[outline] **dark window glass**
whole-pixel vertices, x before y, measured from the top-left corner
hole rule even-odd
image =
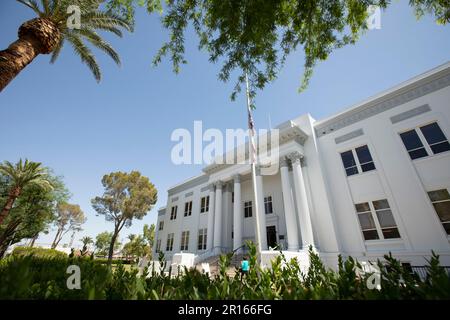
[[[244,203],[244,216],[245,218],[252,217],[252,202],[250,201]]]
[[[367,240],[375,240],[379,239],[378,234],[376,230],[366,230],[368,231],[363,231],[364,239]]]
[[[353,175],[358,174],[358,170],[356,166],[355,167],[347,168],[346,167],[346,172],[347,176],[349,176]]]
[[[375,166],[368,147],[365,145],[366,146],[359,147],[354,150],[356,151],[361,167],[362,171],[365,172],[373,170],[375,170]]]
[[[429,198],[430,196],[431,201],[437,201],[450,200],[450,195],[447,189],[440,189],[442,190],[437,190],[428,192]]]
[[[447,140],[444,134],[441,129],[437,123],[431,123],[431,124],[421,127],[420,128],[425,138],[430,145],[433,144]]]
[[[356,211],[359,212],[365,212],[370,211],[370,208],[369,203],[362,203],[358,204],[355,204]]]
[[[341,153],[341,156],[344,167],[346,171],[347,176],[352,176],[350,175],[358,174],[358,170],[356,164],[352,151],[348,151]]]
[[[400,136],[412,160],[428,156],[428,154],[421,141],[416,131],[415,130],[411,130],[400,134]]]
[[[382,229],[383,235],[385,239],[391,239],[400,238],[400,235],[397,228],[388,228],[386,229]]]
[[[437,123],[434,123],[427,125],[420,128],[423,134],[434,154],[436,154],[450,150],[450,145],[441,129]]]
[[[445,230],[448,236],[449,234],[450,236],[450,223],[444,223],[443,225]]]
[[[450,235],[450,197],[449,193],[447,189],[438,190],[427,192],[433,204],[435,210],[447,234]]]
[[[361,164],[373,161],[369,150],[366,144],[365,146],[359,147],[355,149],[358,156],[359,161]]]
[[[405,146],[408,151],[416,149],[423,147],[423,145],[416,131],[414,130],[409,130],[411,131],[404,132],[400,134],[402,140]]]
[[[422,149],[418,149],[411,151],[408,152],[412,160],[428,156],[428,154],[425,148],[420,148]]]
[[[265,214],[269,214],[273,213],[272,197],[270,195],[269,197],[265,197],[264,200],[265,210]]]

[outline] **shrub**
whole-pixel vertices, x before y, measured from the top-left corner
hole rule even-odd
[[[174,277],[153,273],[150,277],[140,276],[136,268],[127,269],[121,264],[111,268],[104,264],[86,257],[44,257],[31,254],[25,255],[12,255],[0,261],[0,299],[165,299],[235,299],[239,300],[258,299],[450,299],[450,279],[448,273],[439,264],[439,257],[433,253],[427,268],[427,278],[423,280],[402,266],[400,262],[389,255],[385,255],[385,265],[378,262],[380,271],[380,289],[371,289],[366,285],[372,273],[360,274],[361,265],[353,258],[344,259],[339,257],[338,270],[334,271],[326,268],[316,253],[310,250],[310,269],[304,274],[295,258],[287,262],[282,254],[272,261],[272,268],[262,270],[256,263],[256,248],[250,244],[249,251],[251,268],[249,273],[242,278],[238,271],[234,277],[227,276],[227,271],[230,265],[231,256],[225,255],[220,258],[219,274],[212,278],[195,270],[187,270]],[[68,290],[66,284],[67,276],[66,269],[71,264],[79,265],[81,272],[81,290]]]
[[[12,255],[18,257],[29,256],[33,256],[39,258],[49,258],[58,257],[63,258],[69,256],[65,253],[54,249],[49,249],[33,247],[15,247],[11,254]]]

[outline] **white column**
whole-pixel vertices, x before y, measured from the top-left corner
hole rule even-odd
[[[208,187],[210,188],[209,197],[209,208],[208,215],[207,236],[207,250],[211,250],[213,246],[214,222],[214,212],[215,206],[214,208],[215,202],[215,191],[214,184],[212,184]]]
[[[222,225],[222,191],[223,185],[221,181],[220,181],[216,183],[215,202],[215,211],[214,232],[214,240],[213,245],[215,249],[214,251],[220,251],[222,233],[221,235]]]
[[[302,156],[298,152],[294,152],[288,156],[292,163],[294,180],[295,190],[295,194],[297,202],[297,208],[299,216],[299,220],[302,242],[302,249],[307,250],[311,244],[314,248],[314,243],[310,213],[304,181],[302,170],[301,163]]]
[[[287,159],[283,157],[280,161],[281,181],[284,206],[285,220],[286,224],[287,236],[288,250],[293,251],[297,251],[299,248],[299,238],[298,233],[297,220],[295,214],[294,205],[291,192],[291,188],[289,176],[288,165]]]
[[[233,216],[233,228],[234,226],[233,233],[234,236],[233,241],[233,251],[242,246],[242,214],[241,205],[242,207],[241,200],[241,192],[240,175],[236,175],[233,177],[234,181],[234,193]]]
[[[256,185],[258,197],[257,201],[256,199],[255,199],[257,203],[254,205],[258,205],[260,232],[261,250],[268,250],[267,239],[266,221],[265,212],[264,199],[263,178],[259,167],[257,167],[256,170]]]

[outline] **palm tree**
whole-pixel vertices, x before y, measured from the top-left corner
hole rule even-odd
[[[103,51],[108,55],[120,66],[120,60],[119,56],[109,43],[102,39],[95,31],[99,30],[111,32],[120,37],[122,36],[121,28],[131,31],[130,24],[111,12],[100,9],[100,4],[105,0],[41,0],[41,9],[36,0],[16,0],[33,10],[39,16],[20,25],[18,33],[19,39],[12,43],[6,50],[0,51],[0,92],[7,86],[9,82],[39,54],[52,54],[51,63],[55,62],[62,48],[65,41],[69,42],[75,52],[94,74],[95,79],[99,82],[101,78],[100,69],[91,50],[82,40],[86,40],[92,45]],[[73,18],[69,6],[76,5],[80,10],[80,28],[72,28],[68,21]]]
[[[48,179],[47,170],[41,166],[41,163],[33,162],[26,159],[24,163],[21,158],[18,163],[14,165],[10,161],[5,161],[4,164],[0,164],[0,173],[8,177],[12,184],[12,186],[8,193],[8,197],[4,206],[0,213],[0,226],[9,213],[13,206],[15,201],[20,195],[26,186],[33,185],[44,188],[52,188],[52,186]]]
[[[84,246],[89,246],[87,245],[92,244],[94,243],[93,238],[89,237],[90,236],[86,236],[82,238],[81,237],[81,242],[82,242]]]
[[[88,247],[89,245],[94,243],[93,239],[91,237],[87,236],[83,237],[81,240],[82,244],[83,242],[83,247],[81,253],[82,256],[86,255],[86,254],[88,251]]]

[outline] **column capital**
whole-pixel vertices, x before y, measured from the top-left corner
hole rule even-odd
[[[288,160],[286,156],[282,156],[284,157],[281,157],[279,161],[280,161],[280,168],[283,167],[288,167],[289,165]]]
[[[215,190],[215,183],[213,183],[209,184],[209,190],[210,192],[214,192]]]
[[[240,174],[236,174],[232,176],[234,183],[239,183],[241,182],[241,178]]]
[[[300,162],[303,157],[298,151],[294,151],[287,155],[287,157],[292,163],[293,164],[298,162],[300,165]]]
[[[216,190],[220,189],[220,191],[223,187],[223,182],[219,180],[220,181],[216,181],[215,184]]]

